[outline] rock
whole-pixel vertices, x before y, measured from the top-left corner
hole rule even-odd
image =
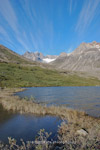
[[[88,133],[86,130],[82,129],[78,130],[77,129],[77,133],[80,135],[86,136]]]
[[[44,62],[44,59],[46,63],[47,62],[50,60],[53,61],[59,56],[55,55],[49,55],[45,56],[41,53],[37,51],[35,52],[27,52],[29,51],[25,52],[23,56],[28,59],[35,61]],[[46,62],[46,60],[47,60],[47,61]]]
[[[74,51],[69,54],[65,53],[61,53],[59,57],[54,61],[53,61],[51,65],[57,69],[62,70],[69,71],[82,72],[86,72],[90,75],[88,76],[94,76],[100,78],[100,43],[94,42],[90,43],[84,43],[80,44],[80,46],[74,50]]]
[[[62,52],[60,55],[60,57],[64,57],[68,55],[67,54],[66,52]]]

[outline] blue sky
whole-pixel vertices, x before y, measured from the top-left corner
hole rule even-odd
[[[58,55],[62,52],[66,52],[68,53],[74,50],[80,43],[85,42],[90,42],[95,41],[100,42],[100,0],[0,0],[0,44],[2,44],[16,52],[20,54],[22,54],[26,51],[33,51],[31,52],[37,51],[41,52],[45,55],[49,54],[54,55]]]

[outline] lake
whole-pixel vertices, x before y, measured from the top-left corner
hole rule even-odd
[[[21,98],[23,97],[27,97],[29,98],[33,96],[35,98],[36,102],[38,102],[42,104],[46,104],[47,106],[54,105],[62,105],[68,107],[85,111],[87,113],[92,116],[99,117],[100,115],[100,87],[30,87],[32,88],[28,88],[24,91],[20,92],[19,91],[16,95],[20,96]]]
[[[26,88],[26,90],[21,92],[16,93],[15,95],[17,95],[21,97],[26,97],[30,98],[32,95],[35,99],[35,101],[44,105],[45,103],[47,106],[47,107],[52,105],[69,107],[72,108],[87,111],[85,112],[92,116],[99,117],[100,115],[100,87],[33,87],[29,88]],[[34,140],[36,137],[39,130],[44,128],[48,133],[51,132],[52,132],[52,134],[49,139],[50,141],[51,139],[56,140],[57,138],[57,129],[59,125],[60,125],[62,121],[59,118],[51,116],[43,116],[27,115],[23,115],[10,112],[8,112],[2,108],[1,104],[0,106],[0,140],[7,142],[7,137],[11,137],[17,139],[18,143],[20,143],[20,138],[24,139],[24,141],[30,140]]]
[[[0,107],[0,141],[2,141],[6,143],[8,143],[8,137],[11,137],[16,139],[19,144],[20,144],[20,140],[21,138],[25,141],[34,141],[36,137],[37,136],[40,129],[45,129],[45,131],[49,133],[51,132],[52,134],[49,139],[50,141],[51,139],[56,140],[57,138],[57,131],[58,125],[62,124],[61,123],[61,120],[59,118],[50,116],[43,116],[27,115],[23,115],[10,112],[8,112],[2,108],[1,104]]]

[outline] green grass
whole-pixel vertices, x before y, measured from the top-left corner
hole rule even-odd
[[[0,63],[0,87],[24,87],[41,86],[91,86],[100,85],[100,80],[99,80],[95,78],[86,78],[80,77],[76,75],[63,75],[61,74],[57,71],[53,70],[45,69],[35,66],[27,66],[29,67],[22,66],[18,64],[4,63]]]
[[[35,64],[35,62],[32,62],[25,59],[19,55],[14,52],[3,46],[1,47],[0,48],[0,57],[3,61],[4,59],[4,62],[8,62],[7,61],[20,64],[28,64],[26,63],[31,64]]]

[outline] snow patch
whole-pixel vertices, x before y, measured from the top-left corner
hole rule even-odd
[[[49,63],[57,59],[44,58],[43,61],[47,63]]]
[[[100,47],[99,45],[95,45],[97,46],[95,47],[99,49]]]

